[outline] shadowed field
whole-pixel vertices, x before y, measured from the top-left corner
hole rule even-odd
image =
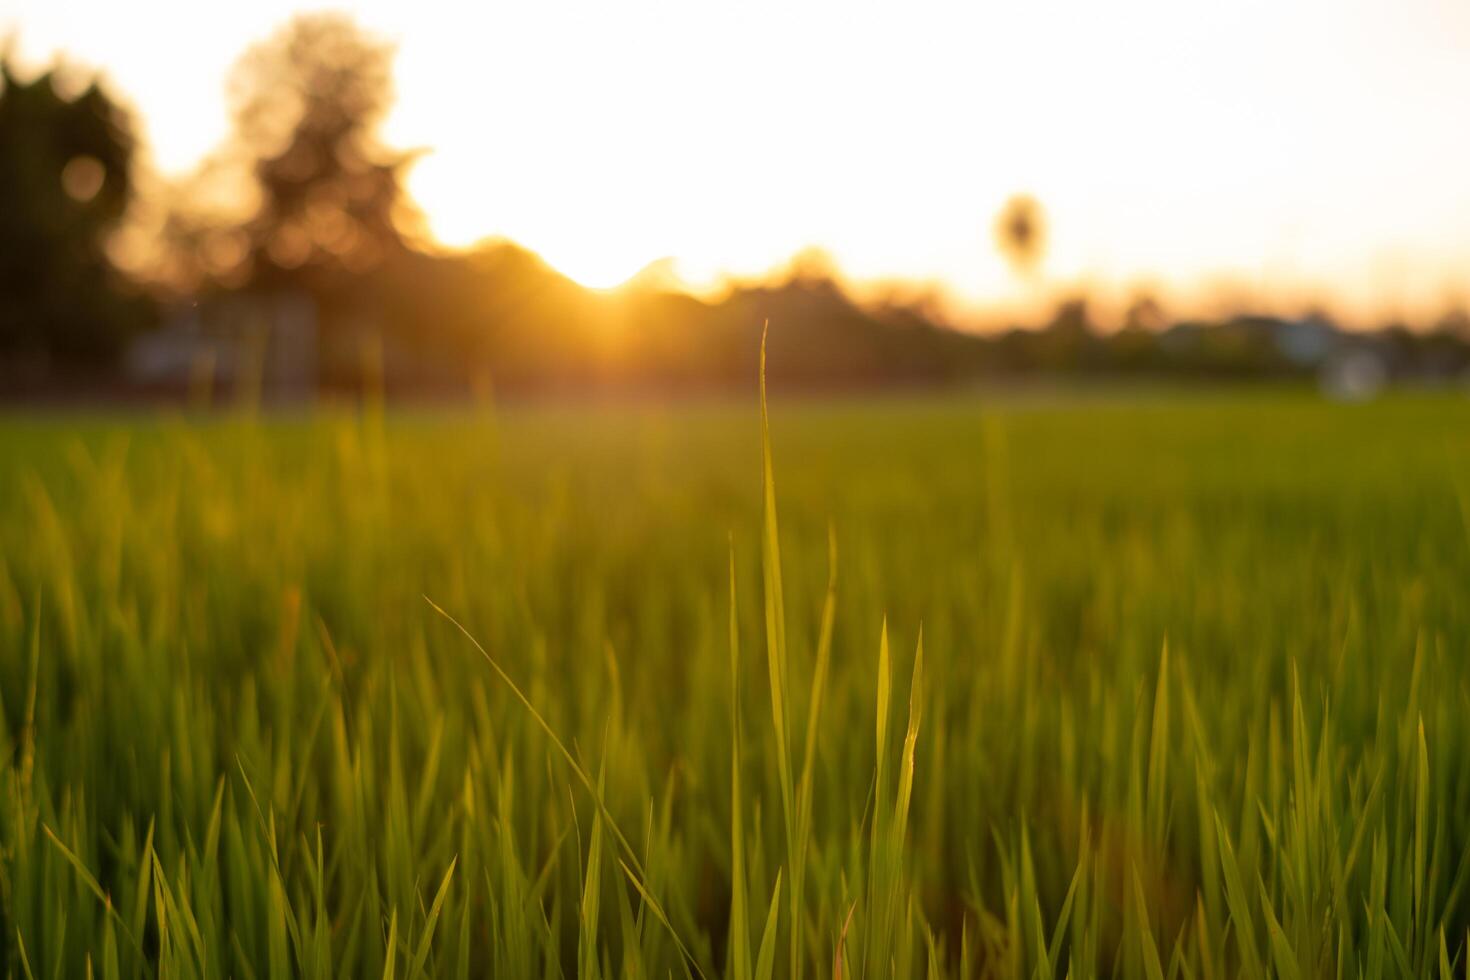
[[[0,422],[0,947],[10,976],[103,977],[834,976],[884,976],[1443,977],[1464,975],[1470,910],[1470,601],[1470,401],[1409,395],[1351,407],[1273,391],[1169,397],[772,403],[773,513],[763,506],[761,419],[757,403],[514,409],[494,414],[164,418],[13,417]]]

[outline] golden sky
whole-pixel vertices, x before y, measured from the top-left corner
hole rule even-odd
[[[385,131],[394,146],[431,148],[408,181],[436,236],[449,245],[507,235],[587,285],[611,286],[665,256],[692,286],[767,271],[807,245],[825,248],[852,279],[936,282],[962,305],[1001,310],[1040,290],[1086,285],[1119,295],[1143,284],[1186,306],[1222,293],[1288,308],[1321,301],[1349,317],[1428,316],[1470,296],[1470,3],[1465,0],[1294,0],[902,3],[810,2],[510,2],[503,0],[366,0],[343,4],[366,27],[398,42],[398,102]],[[302,7],[293,0],[218,3],[196,0],[0,0],[0,36],[13,31],[28,63],[60,51],[96,67],[141,114],[154,161],[165,172],[184,172],[227,133],[223,78],[237,55]],[[994,248],[991,223],[1007,197],[1025,190],[1048,212],[1050,247],[1037,282],[1018,283]]]

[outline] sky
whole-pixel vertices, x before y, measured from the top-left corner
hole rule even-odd
[[[1322,304],[1347,319],[1426,318],[1470,298],[1470,0],[1339,0],[902,2],[589,2],[482,0],[366,0],[334,5],[397,44],[397,101],[383,133],[394,147],[428,149],[407,182],[438,240],[457,247],[493,235],[517,240],[581,283],[611,287],[661,258],[690,286],[709,289],[727,275],[759,276],[806,247],[820,247],[860,286],[898,281],[940,291],[957,310],[998,310],[1078,287],[1122,297],[1144,288],[1186,308],[1226,301],[1293,310]],[[239,53],[305,7],[292,0],[223,3],[180,0],[0,0],[0,30],[31,65],[60,52],[100,73],[139,114],[154,164],[165,173],[184,173],[228,133],[223,79]],[[1015,193],[1033,194],[1047,213],[1049,251],[1034,277],[1016,277],[994,247],[994,217]]]

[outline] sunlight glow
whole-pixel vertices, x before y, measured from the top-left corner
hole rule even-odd
[[[361,0],[344,4],[369,28],[398,40],[398,101],[384,134],[396,146],[429,150],[408,181],[438,240],[459,247],[496,235],[519,241],[583,284],[609,287],[664,257],[698,284],[765,272],[811,244],[827,249],[853,279],[933,282],[968,303],[995,305],[1025,292],[992,244],[993,217],[1012,194],[1030,191],[1047,209],[1050,245],[1037,276],[1050,287],[1087,283],[1124,291],[1146,281],[1179,298],[1227,290],[1386,315],[1430,312],[1465,294],[1470,252],[1470,128],[1459,124],[1470,87],[1470,6],[1456,0],[1321,5],[1312,0],[1210,4],[1158,0],[875,6],[843,2],[670,4],[648,0],[600,4]],[[142,110],[157,164],[171,173],[186,170],[224,135],[222,78],[233,57],[296,10],[295,0],[203,7],[180,0],[114,6],[95,0],[11,0],[0,33],[15,30],[29,58],[62,48],[98,66]],[[158,24],[190,43],[159,45]]]

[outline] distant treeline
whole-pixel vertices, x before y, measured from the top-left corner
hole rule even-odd
[[[828,278],[794,277],[778,284],[738,287],[716,301],[638,283],[612,291],[589,290],[556,273],[533,254],[510,244],[496,244],[467,255],[440,256],[405,251],[316,312],[315,386],[343,392],[359,388],[366,372],[378,375],[392,393],[450,394],[488,387],[503,391],[673,390],[748,387],[756,371],[761,333],[768,322],[770,377],[790,387],[821,388],[952,385],[1013,379],[1172,379],[1191,380],[1318,379],[1373,384],[1383,381],[1447,383],[1470,377],[1470,321],[1453,315],[1428,330],[1394,326],[1367,332],[1343,330],[1319,314],[1295,320],[1245,314],[1214,322],[1191,321],[1105,329],[1092,322],[1085,299],[1066,301],[1043,326],[975,334],[937,323],[911,307],[860,305]],[[225,292],[188,307],[190,328],[213,338],[248,335],[251,325],[231,312],[248,293]]]
[[[497,385],[516,387],[579,386],[747,386],[756,369],[760,333],[768,321],[772,378],[806,386],[920,385],[1031,378],[1283,379],[1320,377],[1339,368],[1380,373],[1383,379],[1447,383],[1470,372],[1470,321],[1453,315],[1428,330],[1394,326],[1370,332],[1345,331],[1319,315],[1295,320],[1245,314],[1214,322],[1193,321],[1103,329],[1091,320],[1085,298],[1063,302],[1045,325],[978,334],[953,329],[904,306],[872,307],[858,304],[829,279],[796,277],[779,284],[737,288],[715,303],[680,293],[637,285],[608,293],[583,289],[511,245],[500,245],[463,259],[423,258],[396,291],[402,304],[390,315],[403,318],[405,347],[422,349],[429,338],[442,345],[443,364],[485,370]]]
[[[988,379],[1072,377],[1337,378],[1361,387],[1392,378],[1449,381],[1470,369],[1470,322],[1456,314],[1432,329],[1346,333],[1319,316],[1293,321],[1254,316],[1170,325],[1156,304],[1140,301],[1121,330],[1100,330],[1082,298],[1062,303],[1045,326],[980,335],[949,328],[916,307],[859,305],[822,272],[799,271],[781,283],[741,286],[712,302],[659,286],[653,278],[608,292],[584,289],[510,243],[491,244],[465,254],[442,254],[429,245],[401,179],[415,156],[385,148],[375,132],[391,101],[391,49],[338,14],[301,16],[241,58],[231,79],[233,136],[191,179],[140,195],[132,121],[97,83],[74,95],[56,71],[24,79],[0,58],[0,395],[211,392],[257,385],[267,397],[300,398],[376,385],[390,392],[455,395],[475,391],[748,387],[755,373],[761,332],[770,323],[770,374],[775,381],[809,387],[962,384]],[[1018,200],[999,222],[1010,258],[1020,268],[1038,262],[1043,238],[1036,202]]]

